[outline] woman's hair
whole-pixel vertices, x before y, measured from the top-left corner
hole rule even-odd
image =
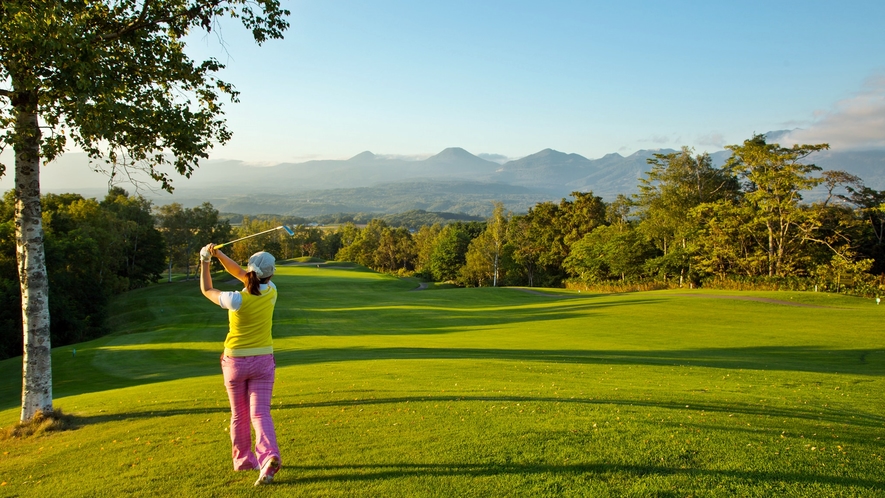
[[[272,276],[272,275],[262,279],[259,279],[255,271],[250,271],[246,273],[246,290],[251,294],[257,296],[261,296],[260,289],[260,284],[265,284],[269,282]]]

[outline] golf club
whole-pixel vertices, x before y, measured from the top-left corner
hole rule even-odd
[[[214,246],[215,249],[225,246],[247,239],[271,232],[281,229],[287,232],[288,235],[293,236],[296,234],[289,226],[285,225],[281,225],[281,226],[267,230],[244,237]]]

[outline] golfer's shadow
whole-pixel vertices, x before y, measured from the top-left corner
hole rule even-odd
[[[71,416],[73,428],[77,429],[88,425],[92,425],[129,420],[152,419],[183,415],[206,414],[230,414],[230,407],[212,407],[210,408],[195,408],[165,409],[111,413],[104,414],[83,416],[75,414],[69,415]]]
[[[413,477],[422,478],[469,477],[484,478],[496,476],[548,476],[559,479],[566,479],[570,476],[597,477],[601,480],[610,480],[613,474],[624,474],[637,478],[684,476],[702,478],[706,481],[731,481],[768,482],[779,485],[786,483],[805,485],[823,484],[848,488],[866,488],[873,494],[882,489],[885,481],[881,480],[806,473],[793,473],[746,470],[723,470],[704,468],[685,468],[681,465],[668,466],[662,465],[645,465],[610,463],[594,463],[563,465],[541,464],[444,464],[395,463],[389,464],[312,466],[286,465],[275,485],[292,486],[303,484],[313,484],[350,482],[356,483]]]

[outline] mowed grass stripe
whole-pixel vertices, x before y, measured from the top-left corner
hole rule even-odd
[[[659,495],[744,496],[876,496],[883,488],[883,380],[885,361],[881,310],[868,300],[821,294],[791,293],[711,293],[799,302],[824,307],[802,308],[766,302],[703,297],[711,292],[669,291],[604,296],[545,289],[546,297],[513,289],[445,289],[411,292],[418,283],[355,269],[281,266],[275,279],[281,292],[275,322],[278,375],[273,410],[283,451],[284,469],[275,485],[259,494],[322,496],[636,496]],[[230,471],[227,404],[217,360],[226,328],[226,313],[205,301],[194,281],[160,285],[124,295],[117,302],[112,336],[54,352],[56,405],[78,416],[78,430],[22,441],[5,441],[0,463],[0,494],[88,496],[179,494],[206,496],[250,494],[254,476]],[[0,362],[3,427],[17,420],[21,359]]]

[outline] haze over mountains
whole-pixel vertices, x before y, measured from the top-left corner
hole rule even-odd
[[[610,201],[620,194],[631,194],[637,191],[638,179],[650,169],[646,161],[656,153],[669,153],[671,149],[641,150],[625,157],[614,153],[595,159],[549,149],[515,160],[500,163],[487,160],[458,147],[452,147],[424,160],[410,160],[377,155],[367,151],[345,160],[324,160],[282,164],[266,167],[250,166],[240,161],[207,160],[190,179],[174,178],[175,194],[142,192],[159,205],[177,201],[188,207],[208,201],[221,211],[248,214],[268,213],[309,217],[328,213],[365,212],[392,213],[418,209],[453,212],[484,216],[491,212],[491,201],[502,201],[509,210],[522,213],[537,203],[548,200],[557,201],[575,191],[590,191]],[[44,169],[43,192],[78,192],[90,197],[101,197],[105,188],[101,188],[102,176],[87,171],[85,155],[68,154]],[[823,168],[845,170],[862,178],[868,187],[885,189],[885,151],[823,151],[808,159]],[[711,154],[715,166],[724,164],[731,151],[719,151]]]

